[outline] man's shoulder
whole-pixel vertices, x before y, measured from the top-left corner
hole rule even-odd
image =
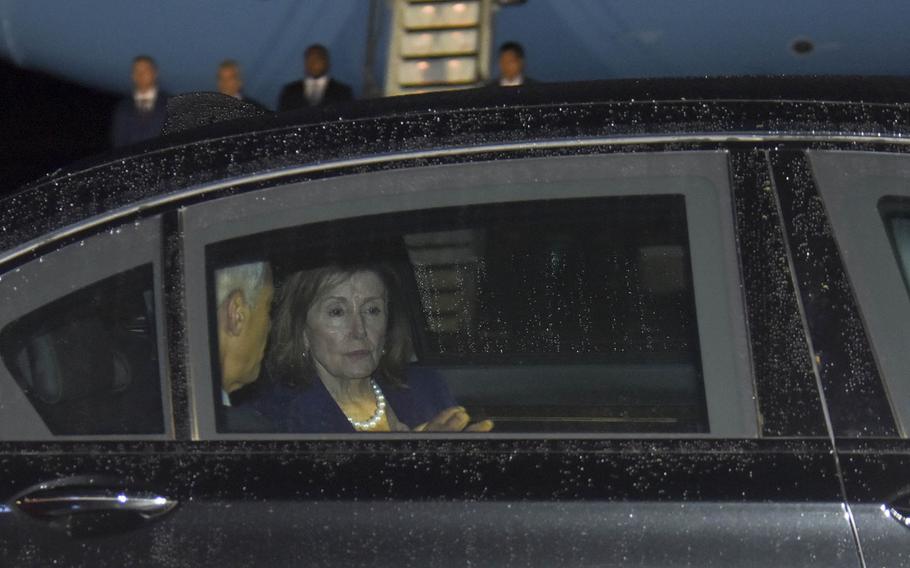
[[[349,91],[353,91],[352,90],[351,86],[347,84],[332,77],[330,77],[329,80],[328,85],[337,89]]]
[[[330,102],[345,102],[353,99],[353,89],[347,84],[330,77],[326,89],[326,95]]]
[[[116,104],[114,108],[116,112],[125,112],[129,111],[133,109],[135,104],[132,96],[126,96],[119,99]]]
[[[284,84],[282,87],[282,93],[296,89],[303,89],[303,81],[298,79]]]
[[[168,101],[171,98],[169,94],[165,92],[159,92],[155,100],[154,105],[154,111],[157,113],[162,114],[166,112]]]

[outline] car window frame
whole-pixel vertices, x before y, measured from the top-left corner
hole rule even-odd
[[[19,317],[49,303],[123,272],[146,265],[152,265],[156,342],[162,410],[162,432],[153,434],[104,434],[72,435],[52,433],[5,366],[0,363],[0,398],[4,398],[4,412],[0,414],[0,441],[22,442],[71,440],[75,441],[174,440],[174,408],[169,368],[169,350],[166,330],[162,248],[163,237],[162,216],[156,215],[112,226],[98,232],[80,235],[78,239],[28,261],[5,273],[0,280],[0,303],[15,307],[0,318],[0,329]],[[10,293],[21,287],[30,290],[23,301],[13,302]],[[47,286],[30,284],[37,279],[55,283]],[[78,270],[90,265],[91,270]]]
[[[910,293],[906,287],[891,237],[879,207],[883,199],[892,197],[910,199],[910,157],[900,153],[839,150],[811,150],[806,153],[830,222],[834,240],[837,244],[870,345],[875,363],[898,434],[902,438],[910,437],[910,381],[900,380],[901,373],[910,366],[910,354],[901,338],[910,337]],[[874,279],[862,275],[876,274]]]
[[[730,366],[736,376],[746,378],[731,398],[716,394],[727,390],[727,382],[705,387],[712,432],[692,434],[507,434],[487,433],[483,437],[524,438],[688,438],[757,438],[759,432],[748,336],[740,286],[728,151],[720,147],[693,151],[619,152],[573,156],[550,155],[502,160],[470,162],[440,166],[405,168],[382,172],[366,171],[381,183],[362,184],[356,176],[365,172],[270,187],[189,206],[181,210],[186,298],[188,353],[208,353],[210,345],[205,245],[280,228],[363,215],[453,205],[491,203],[555,197],[548,190],[528,191],[510,198],[489,196],[487,190],[493,183],[484,168],[496,170],[503,183],[556,178],[552,166],[533,168],[530,164],[545,164],[553,160],[583,160],[588,169],[598,160],[612,162],[601,172],[632,177],[643,174],[642,163],[648,162],[647,176],[656,177],[656,170],[671,179],[682,171],[710,179],[718,194],[712,219],[719,219],[716,229],[724,235],[720,240],[728,270],[722,268],[717,271],[728,291],[729,306],[712,309],[714,303],[698,297],[705,290],[696,283],[696,308],[703,366],[705,362],[705,332],[709,318],[701,315],[720,308],[722,321],[729,314],[729,335],[738,348],[729,350]],[[350,437],[351,434],[232,434],[215,432],[215,403],[211,394],[211,362],[208,357],[192,357],[189,363],[192,440],[227,439],[253,440]],[[455,166],[462,168],[455,186],[447,187],[437,168]],[[690,246],[694,264],[696,255],[693,234],[693,207],[687,206]],[[410,179],[407,190],[401,190],[401,175],[423,177],[420,183]],[[245,217],[243,230],[227,228],[227,223]],[[281,200],[290,199],[296,208],[307,208],[305,219]],[[412,200],[405,210],[392,196]],[[589,196],[609,196],[601,187]],[[420,206],[414,196],[431,196]],[[703,158],[710,155],[715,161],[710,169]],[[373,434],[370,439],[400,434]],[[450,437],[477,436],[469,434],[449,434]],[[616,160],[630,160],[618,167]],[[528,147],[517,143],[516,150]]]

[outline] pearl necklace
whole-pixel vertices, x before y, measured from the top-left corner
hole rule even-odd
[[[376,381],[371,378],[370,381],[371,387],[377,403],[377,407],[373,415],[367,421],[358,421],[346,416],[348,420],[356,430],[371,430],[376,427],[385,415],[386,403],[385,397]]]

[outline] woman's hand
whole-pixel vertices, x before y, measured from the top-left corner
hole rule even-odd
[[[491,431],[494,425],[491,420],[485,420],[471,424],[470,417],[464,407],[456,406],[444,410],[431,420],[415,427],[412,431],[419,432],[463,432],[486,432]]]

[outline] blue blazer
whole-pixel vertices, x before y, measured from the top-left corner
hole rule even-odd
[[[276,425],[276,432],[299,433],[353,433],[355,430],[322,383],[317,377],[309,387],[293,388],[279,381],[275,382],[261,398],[253,403],[259,411]],[[421,369],[408,369],[406,385],[401,387],[381,386],[387,402],[399,420],[411,428],[430,420],[443,410],[456,405],[444,380],[432,371]]]

